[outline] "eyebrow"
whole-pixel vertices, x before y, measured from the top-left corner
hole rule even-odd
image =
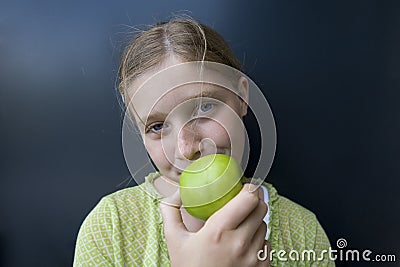
[[[183,99],[181,103],[182,103],[189,100],[204,97],[215,98],[219,99],[216,97],[225,94],[217,91],[220,91],[218,90],[213,90],[205,89],[205,90],[197,94],[184,99]],[[146,117],[140,118],[141,122],[145,125],[147,124],[144,122],[149,121],[153,121],[160,118],[164,118],[168,116],[168,113],[166,113],[158,111],[154,111],[153,113],[149,114],[149,116],[147,116],[147,120],[146,119]]]

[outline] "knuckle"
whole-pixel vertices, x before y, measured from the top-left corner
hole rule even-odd
[[[244,255],[247,250],[248,246],[249,245],[247,241],[243,239],[238,239],[234,244],[234,250],[236,254],[237,255],[242,256],[240,255]]]
[[[212,244],[218,244],[220,243],[224,232],[225,231],[218,227],[214,228],[210,236],[210,240]]]
[[[249,205],[256,206],[259,201],[259,199],[257,195],[250,193],[245,193],[244,195],[245,199],[248,203]]]

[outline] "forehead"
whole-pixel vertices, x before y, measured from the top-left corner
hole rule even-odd
[[[227,102],[229,98],[234,97],[235,94],[226,89],[216,85],[195,83],[191,84],[179,86],[159,95],[157,99],[148,96],[142,95],[143,99],[136,99],[134,107],[135,111],[142,121],[146,121],[155,114],[166,116],[173,110],[179,107],[181,112],[185,106],[191,108],[194,102],[189,100],[197,99],[202,97],[206,99],[209,98],[213,98],[223,102]],[[188,105],[184,105],[183,103],[190,104]]]
[[[177,64],[170,67],[164,68],[157,72],[150,72],[146,73],[131,86],[128,92],[130,100],[128,109],[134,109],[137,114],[142,118],[147,116],[158,109],[163,109],[163,112],[167,112],[186,100],[200,96],[217,98],[218,99],[234,96],[236,92],[235,79],[230,73],[221,72],[215,69],[209,68],[197,62]]]

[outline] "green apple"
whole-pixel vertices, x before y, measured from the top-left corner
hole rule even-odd
[[[233,158],[227,155],[221,154],[212,154],[200,158],[190,164],[182,173],[180,177],[180,194],[184,208],[193,216],[202,220],[206,220],[214,213],[221,208],[235,196],[239,193],[242,188],[242,178],[243,172],[238,162]]]

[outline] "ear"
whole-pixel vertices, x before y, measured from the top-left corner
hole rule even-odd
[[[247,113],[248,106],[249,92],[249,86],[247,78],[243,76],[241,76],[238,81],[238,92],[240,99],[240,111],[239,109],[240,114],[238,114],[242,117],[244,117]]]

